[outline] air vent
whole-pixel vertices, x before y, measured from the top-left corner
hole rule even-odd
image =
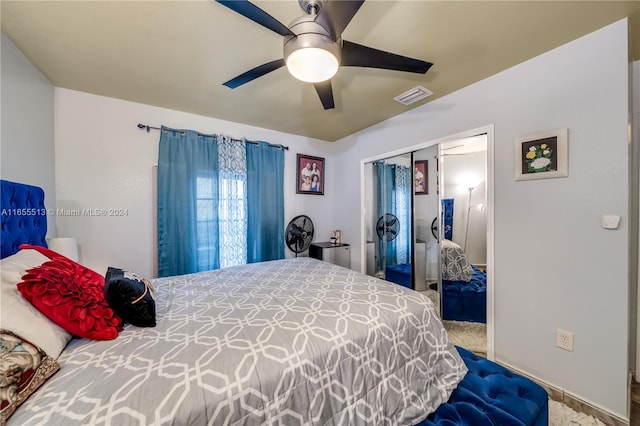
[[[422,86],[418,86],[406,92],[393,98],[396,101],[404,105],[409,105],[432,95],[434,93]]]

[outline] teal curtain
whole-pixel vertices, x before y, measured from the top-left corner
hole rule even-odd
[[[158,166],[158,275],[162,277],[191,273],[254,262],[284,258],[284,154],[282,146],[236,140],[220,135],[204,135],[188,130],[175,130],[162,127],[160,140]]]
[[[250,263],[284,258],[284,149],[271,146],[264,142],[246,144],[248,215],[247,232],[247,262]]]
[[[159,147],[157,178],[158,185],[157,204],[158,260],[158,273],[159,277],[176,275],[218,268],[219,264],[217,217],[218,207],[218,148],[215,139],[203,136],[193,131],[168,129],[162,126]]]
[[[380,223],[380,218],[384,218],[385,214],[394,214],[395,210],[395,206],[393,202],[394,173],[394,167],[383,162],[375,163],[377,179],[377,205],[378,221],[376,224]],[[396,244],[395,240],[390,241],[380,238],[378,241],[378,271],[384,271],[385,267],[397,264],[395,253]]]
[[[410,258],[411,207],[411,168],[395,164],[388,164],[384,162],[378,162],[374,164],[376,168],[378,190],[377,197],[378,219],[386,214],[392,214],[398,218],[399,230],[397,237],[390,241],[379,240],[378,247],[378,271],[382,270],[386,267],[409,262]]]
[[[403,264],[411,261],[411,248],[410,244],[411,238],[411,223],[412,219],[411,214],[412,180],[413,180],[411,167],[396,165],[395,170],[395,182],[394,194],[396,210],[396,215],[404,226],[402,228],[396,240],[396,260],[398,264]]]

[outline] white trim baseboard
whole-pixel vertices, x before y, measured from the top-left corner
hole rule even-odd
[[[515,373],[525,377],[533,381],[543,387],[546,391],[550,399],[563,403],[576,411],[590,415],[598,419],[609,426],[629,426],[630,422],[628,418],[626,419],[610,412],[605,409],[594,404],[586,401],[577,396],[572,394],[545,381],[520,370],[510,364],[496,360],[495,362],[507,368]]]

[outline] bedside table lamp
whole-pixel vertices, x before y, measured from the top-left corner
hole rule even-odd
[[[53,238],[47,239],[47,244],[50,249],[78,263],[78,247],[76,239],[68,237],[62,238]]]

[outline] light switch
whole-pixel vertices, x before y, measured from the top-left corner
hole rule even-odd
[[[602,220],[602,225],[604,229],[617,229],[619,225],[621,217],[617,215],[603,215]]]

